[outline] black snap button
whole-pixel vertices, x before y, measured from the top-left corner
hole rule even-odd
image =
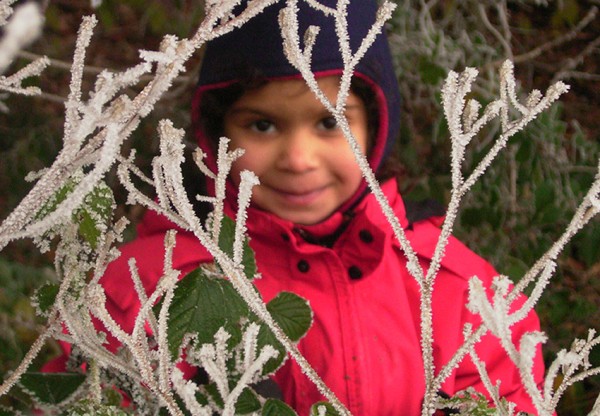
[[[374,240],[372,233],[366,229],[362,229],[359,233],[359,237],[361,240],[362,241],[366,243],[370,243],[373,242],[373,238]]]
[[[360,279],[363,275],[362,271],[356,266],[351,266],[348,270],[349,275],[351,279]]]
[[[284,233],[282,233],[281,236],[283,240],[287,242],[290,241],[290,238],[288,234]]]
[[[300,272],[305,273],[309,271],[310,267],[309,263],[305,260],[301,260],[297,263],[297,267]]]

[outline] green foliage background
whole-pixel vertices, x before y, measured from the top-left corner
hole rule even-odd
[[[595,52],[581,61],[578,71],[591,76],[566,79],[573,89],[563,100],[512,141],[509,150],[498,159],[464,205],[455,233],[475,250],[494,263],[500,272],[517,279],[562,231],[596,172],[600,145],[600,85],[598,47]],[[483,83],[478,98],[485,100],[493,97],[494,73],[506,52],[491,32],[484,29],[476,13],[478,2],[451,0],[436,3],[430,14],[439,32],[423,33],[415,14],[419,1],[397,1],[399,8],[389,27],[403,95],[403,130],[397,149],[403,168],[401,187],[407,199],[433,198],[445,203],[450,188],[447,133],[439,103],[440,85],[449,69],[461,70],[465,65],[481,68]],[[81,16],[95,12],[100,22],[86,61],[92,67],[122,69],[137,62],[137,49],[156,49],[164,33],[187,36],[204,13],[195,0],[107,0],[94,12],[85,0],[60,0],[47,3],[45,33],[29,50],[69,63]],[[68,95],[69,71],[52,66],[36,82],[48,96],[44,98],[9,97],[5,100],[11,113],[0,115],[0,218],[5,218],[30,188],[23,178],[27,173],[50,165],[61,145],[63,110],[60,98]],[[597,220],[576,238],[560,261],[560,270],[538,308],[542,325],[551,338],[545,349],[549,357],[592,327],[600,328],[600,224]],[[39,324],[28,299],[36,288],[53,279],[52,253],[40,254],[26,241],[11,245],[0,254],[0,377],[16,366],[34,338]],[[516,57],[571,30],[597,1],[564,0],[544,7],[523,1],[509,3],[512,51]],[[201,56],[189,63],[188,78],[179,83],[135,134],[130,145],[138,150],[138,158],[146,171],[157,144],[155,129],[158,118],[170,117],[178,127],[190,129],[189,103]],[[598,16],[571,40],[517,65],[517,73],[524,92],[536,87],[544,90],[566,62],[580,54],[589,43],[600,36],[600,20]],[[590,410],[592,397],[600,392],[600,380],[594,379],[570,389],[559,414],[580,415]],[[467,170],[479,159],[490,143],[484,136],[467,157]],[[136,208],[119,206],[117,216],[126,215],[135,222],[141,212]],[[38,364],[57,353],[57,347],[50,344]],[[124,202],[123,190],[115,187],[116,202]],[[500,13],[490,13],[491,24],[498,24]],[[427,48],[418,36],[428,36]],[[596,352],[595,363],[600,365],[600,353]],[[12,68],[22,66],[27,60],[23,59]],[[109,183],[116,184],[115,177],[108,177]]]

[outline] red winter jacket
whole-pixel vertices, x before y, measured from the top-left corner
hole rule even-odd
[[[406,260],[372,193],[363,196],[366,186],[364,182],[354,196],[330,218],[314,226],[300,228],[269,213],[253,208],[249,210],[248,231],[262,278],[254,281],[266,302],[283,290],[295,292],[309,301],[314,313],[314,324],[299,344],[300,350],[324,381],[356,416],[419,415],[424,391],[424,375],[420,343],[419,287],[406,270]],[[203,58],[203,65],[193,111],[194,124],[199,124],[202,97],[205,91],[217,89],[246,78],[255,68],[265,79],[299,77],[297,70],[289,64],[281,47],[278,18],[283,1],[273,5],[239,29],[210,42]],[[448,246],[433,292],[434,357],[437,370],[449,360],[461,343],[464,323],[478,325],[479,320],[466,310],[468,279],[476,274],[488,287],[495,272],[491,266],[453,238]],[[138,239],[122,248],[122,256],[110,265],[102,281],[108,296],[107,309],[125,330],[131,331],[139,305],[129,273],[128,258],[135,257],[146,291],[152,292],[163,271],[164,233],[174,225],[150,211],[139,227]],[[399,129],[399,92],[386,37],[381,33],[355,67],[355,74],[372,89],[378,112],[378,127],[369,152],[369,165],[376,173],[391,151]],[[339,53],[334,20],[299,1],[298,10],[301,34],[312,24],[321,28],[312,50],[311,67],[316,76],[341,74],[344,61]],[[493,382],[500,380],[501,394],[517,404],[520,410],[533,411],[532,404],[521,386],[517,371],[493,336],[487,334],[476,347],[480,357],[486,364]],[[310,405],[323,398],[293,361],[289,360],[274,376],[288,402],[303,416],[307,416]],[[439,230],[431,221],[421,221],[409,226],[394,180],[382,186],[425,268],[438,238]],[[348,35],[352,49],[356,50],[374,22],[377,11],[376,0],[348,1]],[[174,267],[188,273],[202,263],[210,262],[212,258],[191,234],[181,231],[178,235],[173,259]],[[441,388],[450,395],[469,386],[483,391],[477,371],[466,358]],[[195,134],[211,168],[217,168],[212,141],[198,128]],[[343,224],[347,226],[331,248],[307,242],[306,236],[329,236]],[[538,330],[538,318],[533,313],[513,327],[516,342],[525,331]],[[539,351],[535,368],[537,382],[541,381],[544,368]],[[346,225],[344,217],[351,207],[351,218]],[[333,0],[319,0],[335,8]]]
[[[283,290],[292,291],[307,299],[314,312],[314,323],[299,345],[300,350],[324,381],[354,415],[419,415],[424,389],[424,374],[420,347],[419,288],[405,268],[406,260],[374,197],[369,193],[358,206],[346,229],[330,249],[306,242],[299,234],[325,235],[341,223],[341,214],[336,214],[321,224],[299,231],[293,224],[251,207],[249,214],[248,230],[262,278],[254,281],[266,302]],[[466,309],[468,279],[476,274],[487,286],[496,273],[490,265],[455,239],[450,240],[435,286],[433,299],[434,339],[434,357],[437,370],[449,360],[461,342],[464,323],[478,324],[480,320]],[[152,292],[163,270],[164,233],[174,225],[149,211],[138,229],[139,237],[122,248],[122,256],[110,265],[102,281],[107,293],[109,310],[124,329],[131,331],[139,305],[129,275],[128,258],[136,258],[139,272],[148,292]],[[488,334],[477,345],[477,353],[487,365],[492,381],[501,380],[501,394],[517,404],[520,410],[534,412],[531,402],[521,385],[517,371],[495,338]],[[407,235],[425,267],[433,252],[440,230],[430,220],[407,225],[402,199],[396,191],[396,183],[392,180],[383,185],[383,189],[406,231]],[[291,359],[273,377],[284,393],[284,399],[302,415],[307,415],[312,403],[324,399]],[[212,261],[210,256],[191,234],[182,231],[178,233],[173,262],[176,268],[188,273],[202,263]],[[469,386],[485,392],[476,370],[470,359],[466,359],[443,385],[443,391],[450,395]],[[514,338],[517,342],[524,332],[538,330],[538,318],[533,313],[514,326]],[[543,363],[539,351],[535,368],[537,383],[542,381]]]

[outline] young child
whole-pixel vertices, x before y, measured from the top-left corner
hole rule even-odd
[[[239,173],[243,168],[253,170],[262,182],[254,190],[248,217],[248,231],[262,277],[254,282],[266,302],[282,290],[292,291],[308,300],[314,312],[314,323],[298,347],[335,395],[356,415],[419,415],[424,392],[424,372],[421,358],[419,288],[406,269],[406,259],[379,206],[365,184],[351,151],[335,121],[284,57],[277,16],[282,5],[271,6],[240,29],[208,44],[193,109],[198,144],[208,156],[209,167],[216,169],[215,152],[219,136],[229,136],[232,147],[245,149],[245,155],[236,163],[228,186],[226,212],[234,217]],[[425,268],[440,234],[435,220],[418,213],[407,213],[394,179],[389,177],[389,158],[399,126],[399,93],[385,36],[381,34],[358,65],[346,107],[346,115],[356,139],[380,179],[382,188]],[[475,275],[489,285],[496,273],[490,265],[454,239],[450,240],[435,286],[433,300],[435,365],[438,370],[450,359],[463,340],[463,325],[469,321],[478,326],[479,320],[466,309],[468,279]],[[176,227],[165,218],[149,211],[138,229],[138,239],[122,248],[123,255],[109,267],[103,280],[107,293],[109,310],[126,331],[131,329],[139,303],[129,279],[128,259],[134,257],[147,290],[151,293],[163,271],[164,232]],[[300,31],[317,24],[321,29],[313,53],[312,67],[320,87],[332,101],[337,96],[342,64],[332,19],[299,2]],[[530,400],[520,384],[518,373],[495,338],[487,334],[475,348],[485,363],[493,381],[500,380],[500,393],[524,411],[534,411]],[[324,398],[291,359],[273,376],[288,403],[305,416],[313,403]],[[350,45],[355,50],[375,20],[375,0],[352,0],[348,7]],[[179,230],[174,256],[175,267],[187,272],[212,259],[190,233]],[[469,386],[485,391],[474,364],[467,357],[443,385],[443,392],[450,395]],[[535,314],[513,326],[515,341],[525,332],[539,329]],[[544,371],[539,352],[535,368],[538,384]],[[193,183],[198,189],[213,192],[212,183]]]

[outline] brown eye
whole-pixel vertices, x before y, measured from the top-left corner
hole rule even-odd
[[[263,133],[267,133],[273,131],[275,127],[273,123],[271,121],[262,119],[264,120],[258,120],[254,121],[251,125],[251,129],[257,132]]]
[[[322,129],[327,130],[332,130],[337,129],[338,125],[336,119],[332,116],[324,118],[320,121],[319,125]]]

